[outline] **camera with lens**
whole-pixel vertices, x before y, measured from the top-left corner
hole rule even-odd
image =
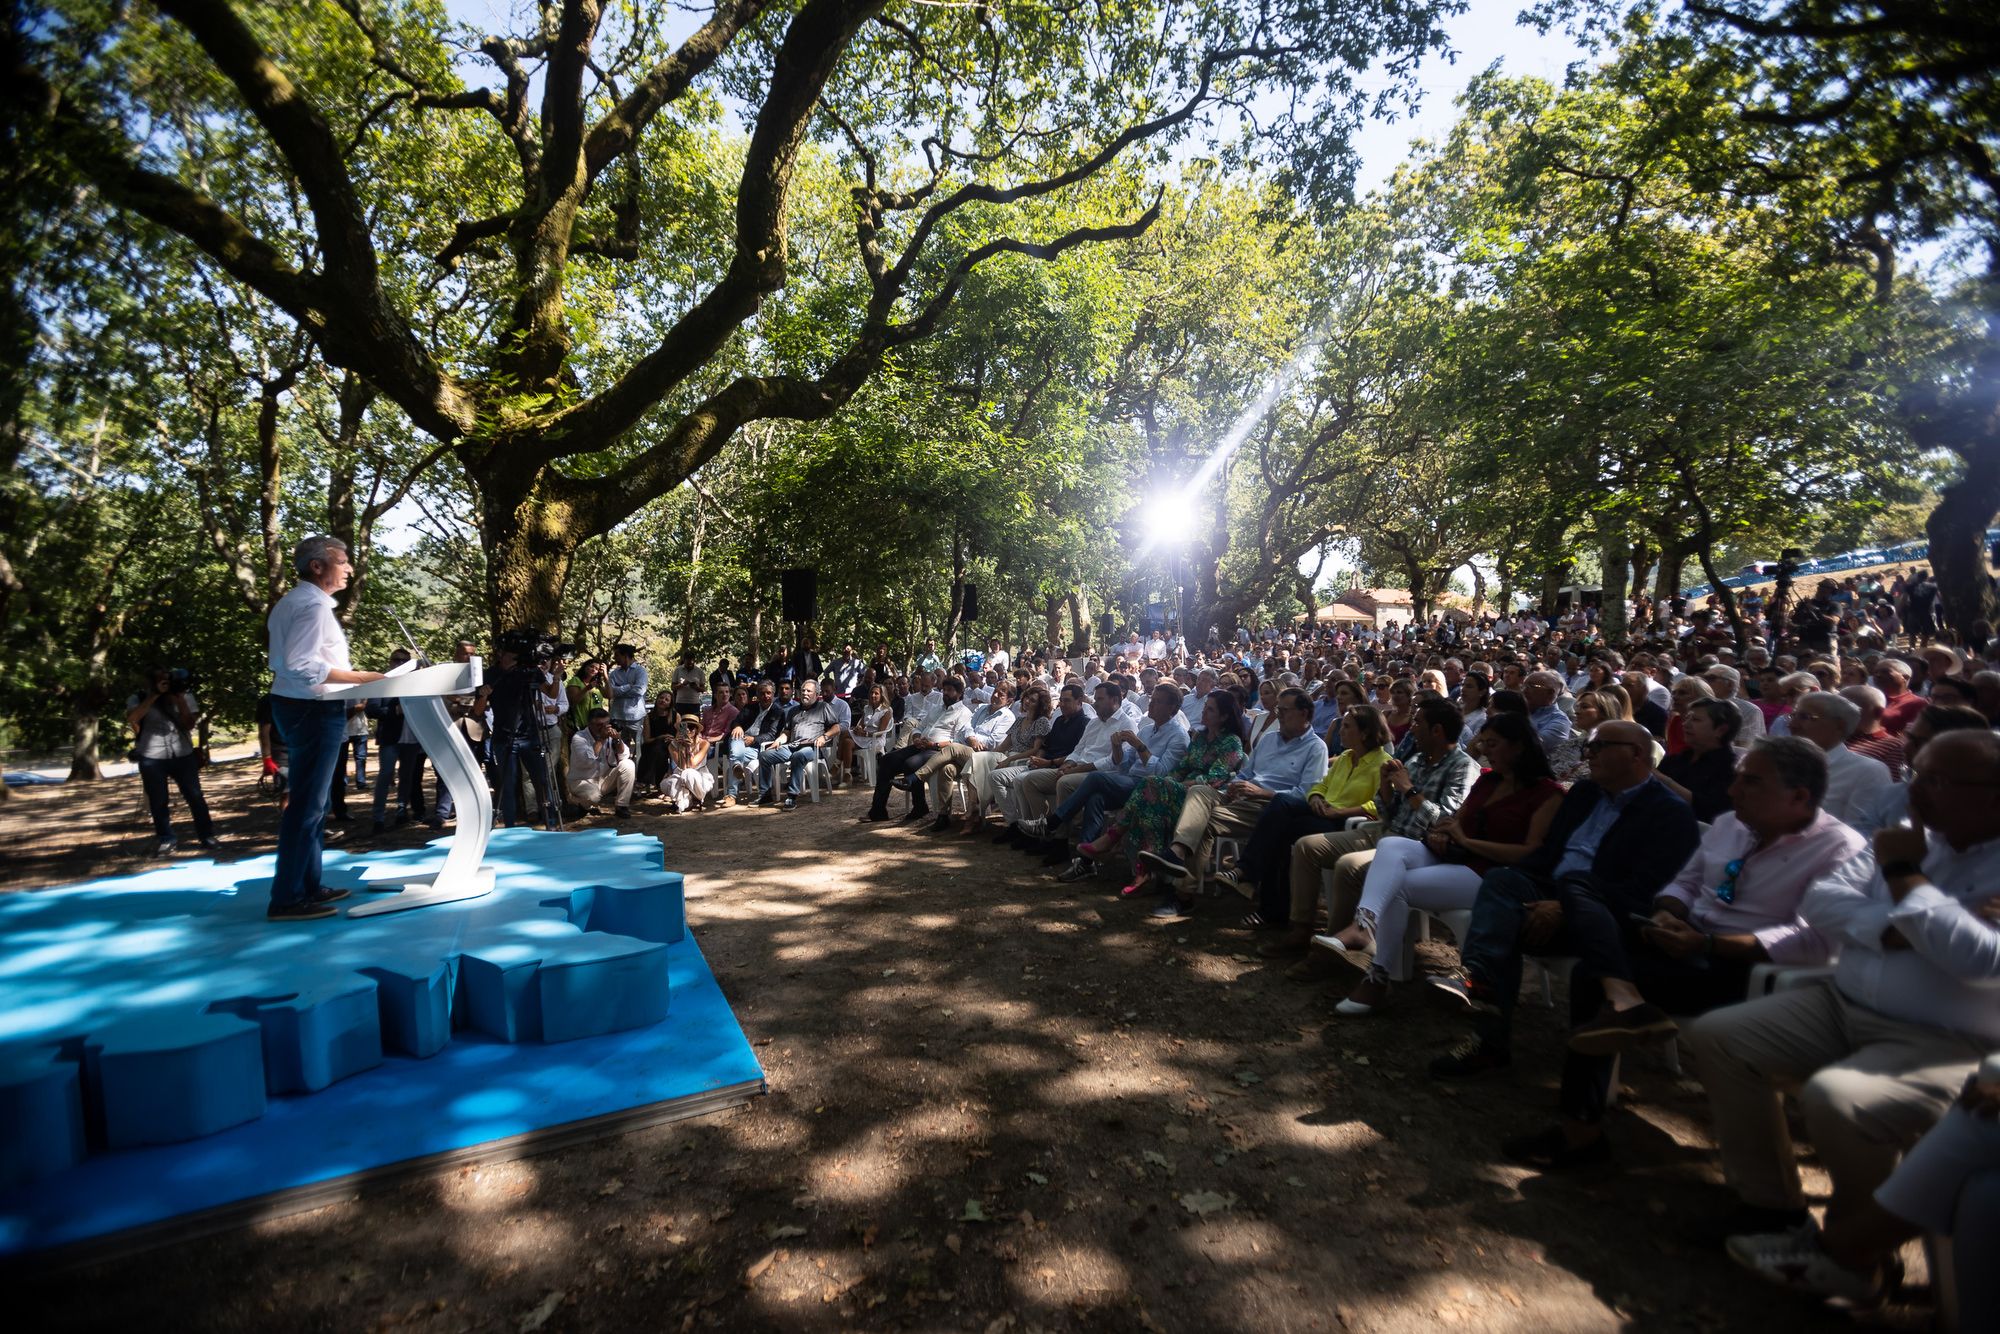
[[[180,694],[189,692],[196,684],[195,675],[187,668],[174,668],[167,673],[168,693]]]
[[[498,640],[499,647],[513,652],[524,659],[532,661],[545,661],[560,657],[566,657],[575,651],[575,646],[560,641],[552,633],[530,629],[515,629],[503,633]]]

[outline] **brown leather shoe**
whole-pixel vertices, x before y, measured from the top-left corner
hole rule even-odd
[[[1265,958],[1279,958],[1303,955],[1310,949],[1313,931],[1310,925],[1291,924],[1280,938],[1265,943],[1258,948],[1258,955]]]

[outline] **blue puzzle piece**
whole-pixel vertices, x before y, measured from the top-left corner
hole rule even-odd
[[[664,946],[686,939],[682,877],[666,870],[659,840],[602,829],[559,834],[518,829],[494,831],[485,860],[496,871],[497,889],[484,897],[378,916],[277,925],[263,918],[273,859],[267,856],[229,865],[187,860],[126,877],[0,898],[0,930],[10,947],[0,964],[0,1045],[83,1052],[76,1074],[90,1142],[116,1145],[187,1138],[261,1114],[264,1094],[319,1089],[379,1062],[385,1050],[430,1057],[445,1048],[455,1024],[516,1041],[563,1040],[657,1022],[666,1012]],[[354,889],[356,903],[376,897],[373,880],[420,875],[443,864],[443,841],[376,854],[325,854],[325,883]],[[19,1075],[0,1084],[0,1097],[59,1098],[60,1084]]]
[[[21,1048],[0,1054],[0,1132],[0,1190],[55,1174],[82,1161],[86,1150],[85,1127],[78,1061],[64,1057],[55,1048]]]
[[[172,1143],[213,1133],[261,1116],[266,1102],[259,1025],[232,1014],[163,1012],[128,1017],[94,1034],[84,1046],[85,1087],[108,1149]]]

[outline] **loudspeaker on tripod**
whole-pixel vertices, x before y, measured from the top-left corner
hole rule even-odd
[[[783,619],[789,622],[810,622],[817,619],[816,571],[811,568],[794,568],[781,571],[782,603]]]
[[[962,596],[961,622],[969,624],[977,619],[979,610],[978,591],[976,584],[968,583],[963,585]]]

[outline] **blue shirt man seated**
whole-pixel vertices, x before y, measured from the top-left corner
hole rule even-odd
[[[1585,748],[1592,777],[1571,787],[1541,847],[1514,865],[1493,868],[1481,881],[1466,939],[1461,944],[1464,980],[1434,974],[1429,980],[1475,1014],[1476,1036],[1430,1064],[1434,1078],[1464,1078],[1506,1067],[1511,1063],[1510,1019],[1518,994],[1524,953],[1575,956],[1610,994],[1635,976],[1626,947],[1634,917],[1652,918],[1653,900],[1689,860],[1701,842],[1693,810],[1654,778],[1651,735],[1636,723],[1615,721],[1599,725]],[[1671,1035],[1674,1024],[1658,1007],[1646,1002],[1623,1012],[1634,1039]]]
[[[1096,761],[1090,772],[1064,779],[1059,786],[1059,802],[1047,817],[1022,821],[1022,832],[1030,838],[1045,838],[1077,819],[1080,843],[1091,843],[1102,833],[1109,812],[1122,808],[1143,779],[1170,774],[1189,748],[1190,732],[1182,710],[1183,697],[1179,686],[1163,681],[1151,692],[1147,714],[1137,725],[1110,732],[1108,752]],[[1059,872],[1057,878],[1068,883],[1095,874],[1093,859],[1080,854]]]

